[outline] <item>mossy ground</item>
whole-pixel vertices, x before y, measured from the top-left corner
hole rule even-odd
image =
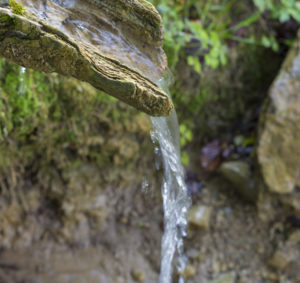
[[[135,178],[134,164],[138,161],[145,162],[147,154],[141,155],[142,150],[152,155],[152,147],[149,138],[150,122],[147,116],[82,82],[55,74],[46,75],[39,72],[17,66],[1,59],[0,67],[0,184],[5,184],[9,188],[16,187],[20,188],[29,175],[31,184],[45,187],[48,180],[52,180],[54,170],[63,184],[67,184],[70,180],[66,177],[70,172],[88,164],[97,168],[102,184],[126,181]],[[8,190],[8,200],[13,198],[12,193]],[[42,197],[47,198],[49,192]]]

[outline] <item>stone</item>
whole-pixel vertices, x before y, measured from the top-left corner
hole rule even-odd
[[[163,40],[163,32],[161,18],[153,6],[144,0],[121,1],[123,0],[109,1],[88,0],[66,1],[19,0],[22,6],[21,13],[15,13],[14,9],[4,5],[0,5],[0,56],[28,68],[32,68],[46,73],[55,72],[87,82],[93,86],[152,116],[168,116],[173,109],[173,104],[168,96],[156,83],[163,75],[167,67],[166,57],[162,48]]]
[[[235,283],[236,281],[236,274],[233,270],[232,272],[224,273],[219,275],[215,278],[214,279],[209,281],[209,283]]]
[[[144,281],[146,277],[145,273],[136,269],[134,269],[131,271],[131,275],[133,279],[137,282],[142,282]]]
[[[252,201],[256,200],[257,196],[257,191],[255,190],[254,183],[251,177],[250,167],[248,163],[243,161],[229,161],[227,162],[223,162],[220,168],[220,170],[224,177],[230,181],[234,186],[234,187],[237,191],[237,192],[247,199]]]
[[[278,250],[278,252],[277,250],[269,261],[269,264],[273,267],[277,269],[281,270],[286,268],[290,262],[291,261],[290,256],[282,251]]]
[[[192,206],[188,214],[188,220],[190,224],[204,230],[208,230],[209,228],[211,215],[212,213],[212,207],[207,206],[203,205],[194,205],[196,206]]]
[[[300,266],[299,264],[300,252],[300,232],[298,231],[294,231],[296,232],[291,233],[288,238],[284,243],[280,243],[278,247],[271,258],[268,260],[269,265],[279,271],[283,271],[284,270],[288,272],[294,276],[294,277],[299,276],[300,276],[299,270]]]
[[[300,95],[300,31],[298,37],[284,62],[280,72],[270,88],[269,93],[260,117],[259,134],[257,150],[257,157],[261,170],[264,181],[270,191],[281,194],[285,194],[294,192],[297,186],[300,186]]]
[[[187,264],[185,269],[183,273],[181,275],[185,278],[190,278],[195,276],[197,271],[197,270],[195,266],[190,264]]]

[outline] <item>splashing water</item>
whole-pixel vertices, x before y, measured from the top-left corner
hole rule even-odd
[[[26,72],[26,68],[22,66],[21,68],[20,66],[19,77],[19,89],[18,93],[21,95],[24,95],[26,91],[26,85],[24,81],[25,74]]]
[[[159,283],[168,283],[172,282],[172,274],[173,258],[177,250],[177,270],[180,274],[184,271],[186,263],[186,258],[183,252],[183,238],[186,234],[187,219],[186,217],[191,201],[188,195],[184,179],[184,172],[180,158],[180,151],[179,132],[177,116],[175,111],[168,117],[151,117],[153,127],[152,140],[159,142],[164,171],[164,175],[162,185],[162,191],[164,214],[165,229],[162,241],[161,252],[161,269],[159,279]],[[167,80],[160,80],[159,84],[167,93]],[[179,283],[183,283],[184,279],[180,276]]]

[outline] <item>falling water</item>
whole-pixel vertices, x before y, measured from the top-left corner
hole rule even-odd
[[[108,57],[111,56],[118,60],[123,64],[142,74],[150,80],[155,81],[160,75],[159,69],[154,62],[161,57],[150,52],[146,54],[144,43],[141,50],[134,45],[122,32],[122,28],[118,27],[116,23],[122,23],[122,21],[115,21],[109,18],[104,18],[102,9],[91,10],[91,6],[86,12],[86,4],[93,1],[73,0],[65,0],[37,1],[21,0],[22,4],[37,17],[60,30],[76,41],[80,41],[82,45],[92,48]],[[184,238],[187,223],[186,216],[190,203],[184,180],[184,173],[180,158],[180,153],[179,134],[177,117],[175,111],[168,117],[161,117],[151,118],[153,126],[152,138],[159,143],[164,169],[164,176],[162,185],[162,189],[165,229],[162,241],[161,252],[162,256],[161,263],[161,270],[159,278],[159,283],[168,283],[172,282],[172,269],[174,256],[177,251],[177,269],[180,273],[184,270],[186,261],[183,251],[183,236]],[[167,80],[161,80],[158,84],[167,92]],[[147,190],[148,186],[146,179],[143,185],[144,190]],[[87,12],[91,13],[92,17],[82,15]],[[180,278],[178,282],[183,283],[183,278]],[[101,29],[97,28],[101,22]]]
[[[164,175],[162,185],[162,191],[165,229],[162,241],[161,250],[161,269],[159,279],[159,283],[168,283],[172,282],[172,269],[175,252],[177,252],[177,271],[180,273],[184,271],[186,263],[186,259],[183,252],[183,238],[186,234],[187,219],[186,216],[188,210],[191,202],[186,189],[184,178],[184,172],[180,158],[180,151],[179,132],[177,116],[175,111],[168,117],[150,117],[153,125],[152,140],[159,142],[164,169]],[[159,85],[167,92],[167,80],[160,80]],[[181,276],[178,282],[182,283],[185,281]]]

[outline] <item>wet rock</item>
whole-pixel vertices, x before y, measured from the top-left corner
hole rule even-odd
[[[234,187],[237,191],[239,193],[244,197],[249,200],[253,201],[256,199],[257,195],[251,176],[250,168],[249,164],[243,161],[229,161],[223,163],[220,168],[221,173],[223,174],[225,178],[229,180],[234,186]]]
[[[190,264],[187,264],[185,269],[183,273],[181,275],[185,278],[190,278],[195,276],[197,271],[197,270],[195,266]]]
[[[268,189],[272,192],[283,194],[295,192],[296,187],[300,185],[300,90],[300,31],[298,38],[289,53],[285,61],[279,74],[273,83],[263,110],[260,117],[259,137],[257,149],[257,153],[258,161],[261,167],[261,172]]]
[[[137,282],[141,282],[145,281],[146,276],[145,273],[139,270],[135,269],[134,268],[131,272],[131,275],[133,279]]]
[[[212,207],[207,206],[203,205],[194,205],[196,206],[192,206],[188,214],[188,220],[190,224],[204,230],[208,230],[209,228],[212,211]]]
[[[152,5],[145,0],[123,1],[119,0],[115,1],[44,1],[40,0],[32,1],[23,0],[19,2],[25,7],[17,15],[10,7],[0,8],[0,55],[20,65],[45,72],[55,72],[82,80],[105,92],[146,113],[154,116],[167,115],[172,111],[173,105],[167,94],[158,87],[154,82],[161,78],[167,66],[166,57],[162,48],[163,38],[161,19],[158,13]]]
[[[236,281],[236,273],[234,272],[227,272],[229,273],[225,273],[220,275],[213,279],[214,280],[209,281],[209,283],[235,283]]]
[[[220,169],[224,176],[234,184],[238,186],[242,185],[250,179],[250,171],[249,164],[245,162],[241,161],[229,161],[223,163]]]

